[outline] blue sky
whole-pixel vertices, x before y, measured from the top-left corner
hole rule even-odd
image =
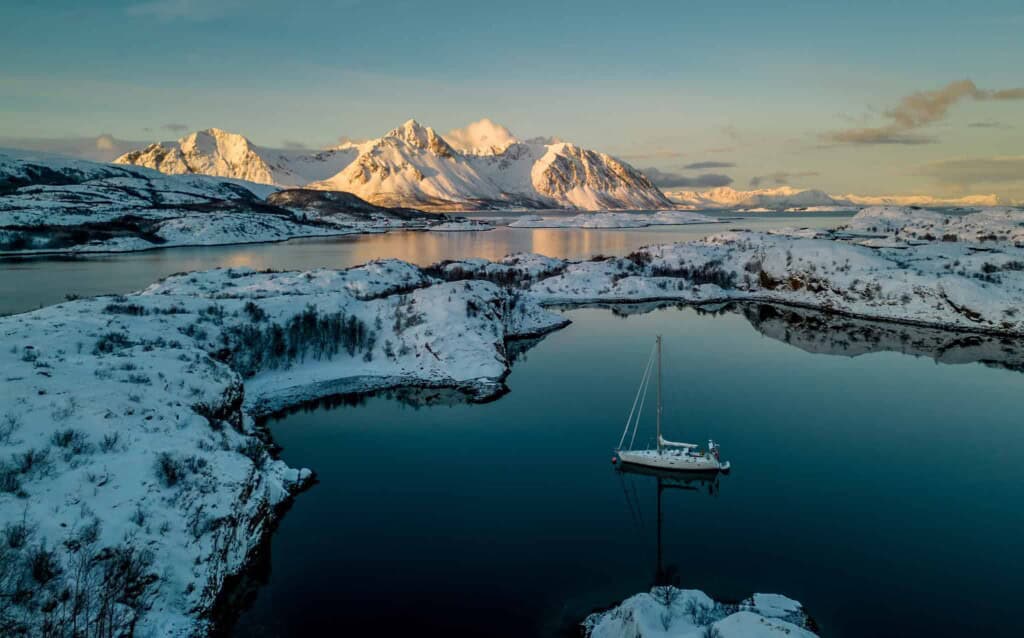
[[[1024,6],[1019,2],[666,2],[424,2],[169,0],[79,3],[6,1],[0,15],[0,140],[91,138],[103,133],[122,140],[174,139],[182,134],[174,124],[194,129],[216,126],[245,134],[260,145],[299,143],[315,147],[335,143],[339,137],[374,138],[411,116],[443,132],[487,116],[522,136],[554,135],[621,156],[635,165],[691,176],[683,165],[708,161],[736,164],[724,170],[738,187],[788,182],[840,192],[993,192],[1024,200],[1024,144],[1024,99],[992,93],[1024,87]],[[976,87],[947,103],[941,93],[923,123],[882,136],[887,143],[837,142],[836,131],[894,126],[887,113],[916,91],[938,91],[965,79]],[[988,162],[1003,161],[991,176],[962,168],[970,161]]]

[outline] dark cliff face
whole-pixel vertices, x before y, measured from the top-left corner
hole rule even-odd
[[[351,193],[340,191],[330,191],[306,189],[288,189],[273,193],[266,198],[268,204],[282,208],[316,210],[320,215],[342,214],[359,217],[380,216],[405,220],[426,218],[430,216],[422,211],[408,208],[399,208],[379,206],[366,201]]]

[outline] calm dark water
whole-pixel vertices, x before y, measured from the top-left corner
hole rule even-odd
[[[210,247],[174,248],[134,253],[65,258],[0,259],[0,315],[16,313],[64,301],[66,295],[93,296],[103,294],[121,294],[141,289],[161,278],[178,272],[226,267],[274,268],[279,270],[348,267],[379,258],[397,258],[425,266],[446,259],[479,258],[498,259],[515,252],[535,252],[559,258],[581,258],[597,254],[624,255],[644,245],[696,239],[732,228],[769,229],[787,226],[831,228],[846,222],[850,213],[800,214],[760,213],[734,216],[729,223],[620,230],[549,229],[515,229],[501,226],[492,231],[444,233],[404,231],[385,234],[291,240],[279,243]]]
[[[367,398],[362,405],[311,409],[270,422],[287,462],[317,470],[321,483],[299,497],[271,541],[269,580],[233,631],[238,636],[362,635],[555,636],[595,609],[651,587],[657,567],[656,479],[616,473],[609,463],[655,333],[665,335],[666,435],[677,440],[716,438],[735,469],[719,481],[717,492],[666,490],[662,495],[663,562],[678,584],[734,600],[756,592],[781,592],[804,602],[827,636],[1021,636],[1024,556],[1024,432],[1019,419],[1024,374],[981,364],[945,365],[931,359],[881,351],[854,358],[811,353],[760,333],[742,314],[702,315],[692,309],[670,309],[622,318],[603,308],[568,311],[573,325],[542,340],[515,365],[508,381],[512,393],[488,405],[444,404],[417,408],[387,397]],[[891,344],[911,343],[915,336],[889,333]],[[850,335],[835,334],[836,352],[850,344]]]

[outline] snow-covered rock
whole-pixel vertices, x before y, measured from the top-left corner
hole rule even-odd
[[[1010,243],[1024,247],[1024,209],[1009,207],[997,207],[974,209],[966,214],[950,214],[899,206],[879,206],[864,209],[851,219],[842,229],[857,233],[879,234],[896,242],[912,242],[940,240],[947,242],[977,242]]]
[[[434,232],[473,232],[493,230],[495,227],[490,224],[478,221],[468,220],[463,220],[459,221],[454,221],[444,222],[430,226],[428,230]]]
[[[702,591],[679,589],[668,585],[652,589],[650,593],[637,594],[612,609],[589,616],[582,624],[587,638],[702,638],[708,636],[723,638],[775,638],[788,635],[793,638],[815,638],[813,621],[807,616],[799,602],[777,594],[756,594],[739,604],[724,604],[716,601]]]
[[[596,209],[656,209],[673,207],[660,190],[636,169],[606,154],[551,140],[517,140],[508,130],[486,119],[449,134],[451,141],[411,119],[380,138],[323,151],[285,151],[257,147],[242,136],[217,129],[195,132],[174,143],[155,144],[116,159],[117,163],[143,165],[173,174],[202,173],[283,186],[295,186],[348,192],[381,206],[408,206],[439,210],[466,210],[506,207]]]

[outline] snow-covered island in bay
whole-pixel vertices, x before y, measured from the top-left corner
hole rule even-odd
[[[269,436],[253,419],[318,397],[405,386],[457,388],[476,401],[504,393],[512,341],[557,330],[568,322],[557,309],[588,304],[755,302],[820,310],[853,317],[1016,338],[1024,337],[1024,210],[1005,207],[953,215],[902,206],[864,209],[837,230],[722,231],[696,241],[650,246],[628,255],[576,261],[520,253],[499,261],[453,260],[422,268],[393,259],[349,269],[279,272],[227,269],[177,274],[134,294],[82,299],[0,319],[0,372],[5,394],[0,419],[1,615],[15,631],[70,622],[95,624],[145,635],[194,635],[210,631],[219,598],[232,577],[242,571],[283,506],[312,479],[315,468],[292,468],[275,458]],[[693,635],[711,624],[723,636],[773,635],[780,631],[801,635],[809,626],[799,603],[760,594],[731,608],[695,591],[656,590],[585,621],[592,636]],[[102,175],[103,186],[132,191],[162,176]],[[296,206],[306,205],[307,191],[283,191]],[[228,181],[215,186],[239,194]],[[206,178],[186,177],[206,189]]]

